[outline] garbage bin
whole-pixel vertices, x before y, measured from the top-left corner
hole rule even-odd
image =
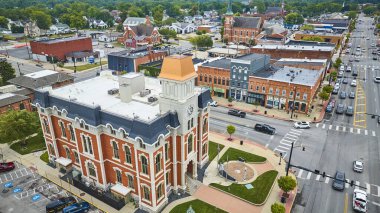
[[[267,111],[264,111],[264,114],[267,114]]]
[[[240,143],[240,145],[243,145],[243,140],[241,140]]]
[[[286,203],[286,197],[281,197],[281,203]]]

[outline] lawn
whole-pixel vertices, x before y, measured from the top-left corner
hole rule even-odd
[[[11,145],[10,148],[19,153],[20,154],[24,155],[27,154],[46,149],[46,147],[44,139],[42,135],[43,134],[37,134],[37,135],[28,139],[27,138],[27,143],[26,148],[23,148],[20,141]]]
[[[217,143],[210,141],[209,142],[209,149],[208,153],[209,157],[209,161],[211,161],[217,156],[218,150],[218,143]],[[220,152],[224,147],[224,145],[220,144],[219,143]]]
[[[274,170],[270,170],[257,177],[257,179],[251,183],[254,188],[252,189],[247,189],[244,184],[238,184],[234,183],[229,186],[223,186],[215,183],[211,183],[210,186],[220,189],[226,192],[234,195],[255,204],[261,204],[264,202],[268,195],[276,179],[278,172]]]
[[[49,159],[48,152],[47,151],[43,153],[40,157],[41,160],[47,163],[49,163]]]
[[[192,209],[197,213],[226,213],[226,211],[221,210],[216,207],[197,199],[192,201],[191,201],[178,205],[171,210],[170,213],[183,213],[187,212],[187,211],[191,204]]]
[[[101,66],[100,65],[100,63],[99,62],[92,64],[88,64],[76,66],[76,70],[78,71],[82,71],[97,67]],[[69,69],[74,70],[74,66],[66,66],[68,67],[63,67]],[[103,61],[102,59],[102,65],[106,65],[108,63],[107,61]]]
[[[237,161],[239,157],[240,157],[244,158],[246,162],[250,163],[265,162],[266,160],[266,158],[253,154],[243,151],[233,148],[229,148],[225,153],[220,159],[219,162],[226,162],[227,160],[227,155],[228,157],[228,161]]]

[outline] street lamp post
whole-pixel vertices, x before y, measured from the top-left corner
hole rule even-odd
[[[279,165],[281,165],[281,161],[283,154],[281,151],[279,161]]]

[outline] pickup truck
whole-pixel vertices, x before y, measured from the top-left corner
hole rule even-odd
[[[246,116],[246,113],[238,110],[232,109],[228,111],[228,114],[231,115],[237,116],[243,118]]]

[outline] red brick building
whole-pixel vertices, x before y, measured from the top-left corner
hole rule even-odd
[[[75,53],[87,53],[92,54],[93,51],[91,38],[87,37],[70,37],[72,38],[56,39],[36,41],[30,41],[31,50],[33,55],[33,59],[39,61],[51,61],[53,60],[64,61],[67,59],[67,55]]]
[[[32,111],[31,98],[28,96],[21,95],[14,93],[3,93],[5,94],[0,94],[0,114],[6,113],[7,111],[12,110],[23,110]]]
[[[249,44],[261,31],[264,19],[261,17],[254,17],[244,16],[236,17],[230,14],[226,14],[225,16],[224,27],[224,32],[223,39],[227,40],[228,42],[239,43]]]
[[[179,56],[172,56],[164,59],[159,79],[153,78],[147,78],[138,73],[130,73],[120,76],[112,76],[110,72],[103,72],[97,77],[52,90],[42,89],[36,92],[36,104],[39,113],[50,160],[67,171],[74,170],[81,175],[82,180],[95,184],[98,188],[109,189],[113,193],[126,199],[130,197],[134,198],[141,209],[151,212],[160,212],[167,202],[169,194],[184,190],[197,175],[197,168],[207,164],[208,158],[209,104],[211,100],[210,91],[194,87],[196,75],[191,57]]]

